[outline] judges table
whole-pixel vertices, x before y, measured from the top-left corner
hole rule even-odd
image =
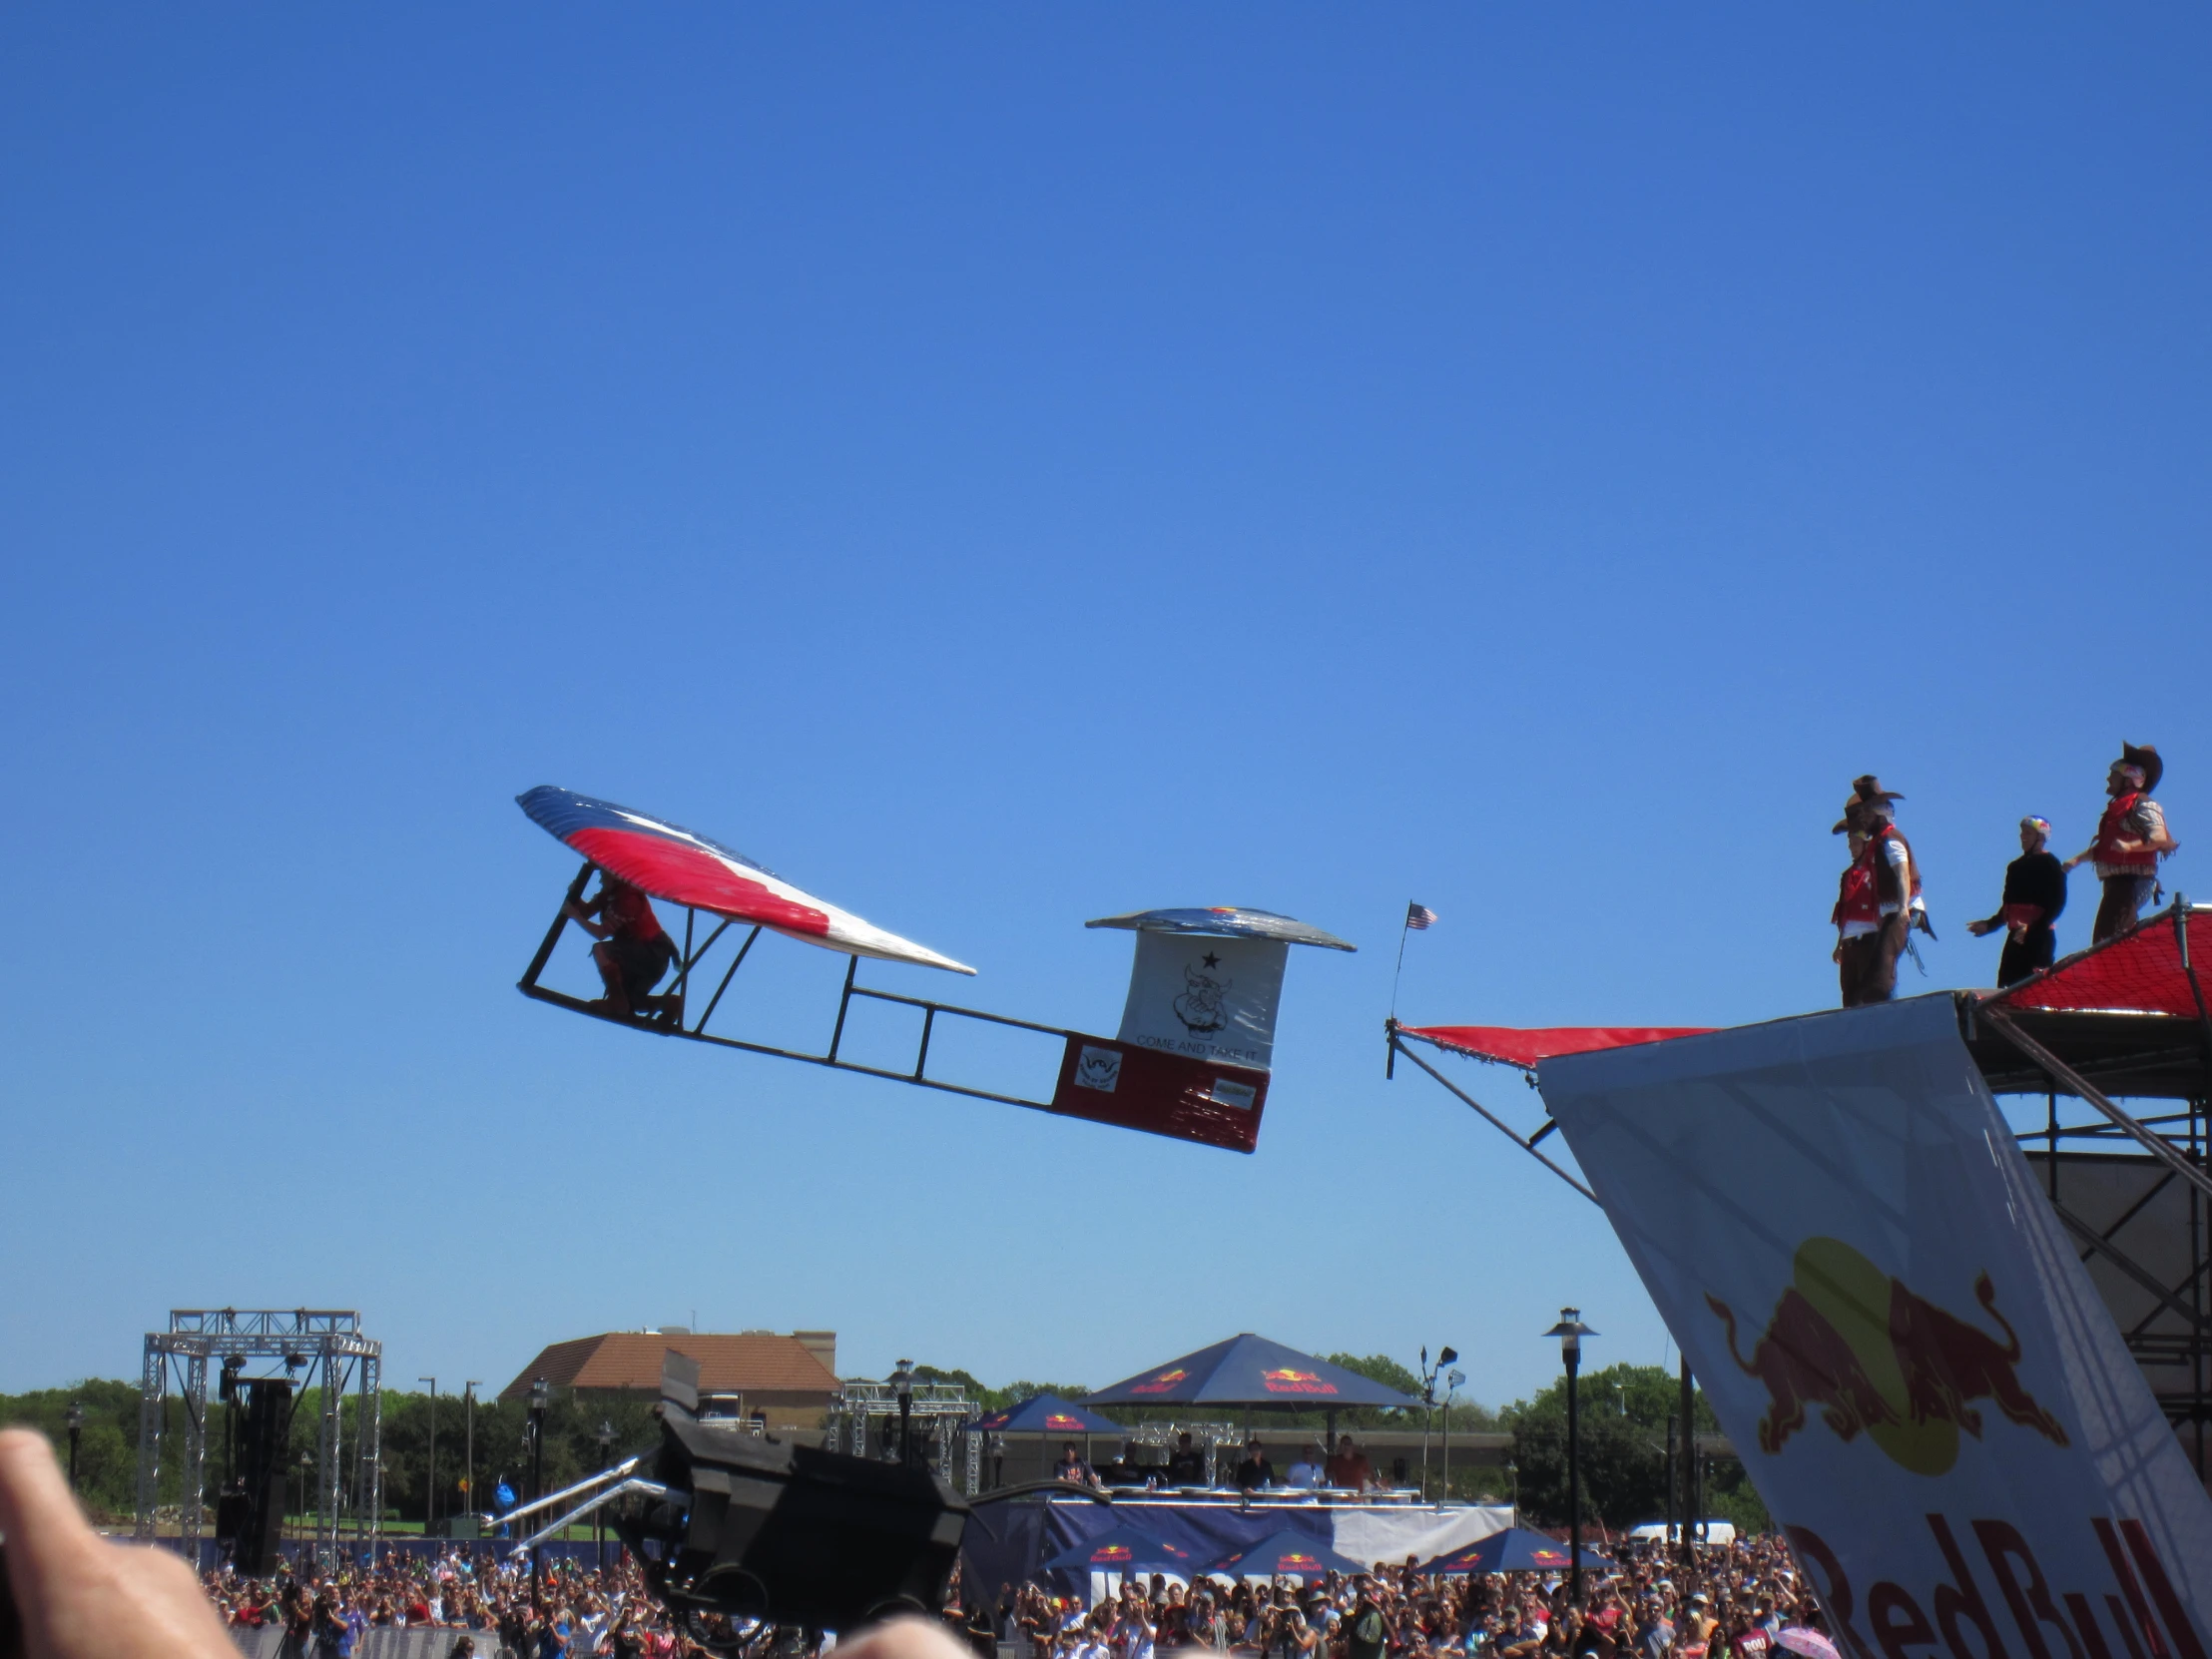
[[[1402,1564],[1408,1556],[1423,1561],[1479,1540],[1513,1524],[1511,1506],[1423,1503],[1414,1491],[1356,1492],[1330,1489],[1106,1488],[1106,1504],[1079,1495],[1038,1492],[976,1509],[962,1544],[963,1582],[991,1586],[1033,1579],[1062,1593],[1090,1598],[1105,1589],[1110,1574],[1048,1570],[1042,1565],[1085,1539],[1121,1525],[1133,1526],[1189,1554],[1196,1573],[1283,1530],[1298,1532],[1354,1561]]]

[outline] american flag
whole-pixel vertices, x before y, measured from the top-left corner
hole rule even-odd
[[[1404,924],[1407,929],[1424,930],[1438,919],[1436,913],[1420,903],[1409,903]]]

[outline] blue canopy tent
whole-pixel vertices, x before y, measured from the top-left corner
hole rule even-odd
[[[1346,1406],[1409,1407],[1420,1401],[1352,1371],[1248,1332],[1195,1352],[1084,1396],[1085,1405],[1227,1405],[1282,1412],[1321,1409],[1328,1413],[1328,1435],[1334,1440],[1336,1410]]]
[[[1524,1528],[1510,1527],[1430,1560],[1416,1569],[1423,1574],[1449,1574],[1527,1571],[1566,1573],[1570,1565],[1569,1546],[1547,1536]],[[1585,1567],[1610,1565],[1606,1558],[1585,1545],[1580,1553]]]
[[[998,1433],[1122,1434],[1122,1425],[1052,1393],[1042,1393],[964,1424],[964,1430]]]
[[[1133,1524],[1123,1523],[1077,1542],[1044,1563],[1050,1569],[1083,1572],[1173,1572],[1189,1578],[1199,1567],[1199,1554],[1155,1536]]]
[[[1296,1575],[1310,1585],[1331,1570],[1352,1576],[1367,1569],[1308,1534],[1287,1529],[1273,1533],[1258,1543],[1236,1551],[1215,1562],[1206,1569],[1208,1574],[1241,1577]]]
[[[1247,1332],[1083,1396],[1084,1405],[1226,1404],[1301,1410],[1350,1406],[1406,1407],[1420,1401],[1344,1368]]]

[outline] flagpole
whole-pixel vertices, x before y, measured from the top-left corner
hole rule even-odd
[[[1401,925],[1400,941],[1393,978],[1392,997],[1390,1007],[1390,1016],[1394,1021],[1395,1003],[1402,971],[1403,952],[1410,925],[1410,906]]]

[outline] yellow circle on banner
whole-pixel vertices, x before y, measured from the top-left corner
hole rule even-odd
[[[1885,1453],[1907,1470],[1932,1477],[1947,1471],[1957,1459],[1958,1429],[1949,1417],[1914,1422],[1905,1376],[1890,1330],[1892,1279],[1854,1247],[1830,1237],[1807,1238],[1794,1255],[1794,1279],[1797,1289],[1848,1345],[1893,1419],[1869,1424],[1869,1434]]]

